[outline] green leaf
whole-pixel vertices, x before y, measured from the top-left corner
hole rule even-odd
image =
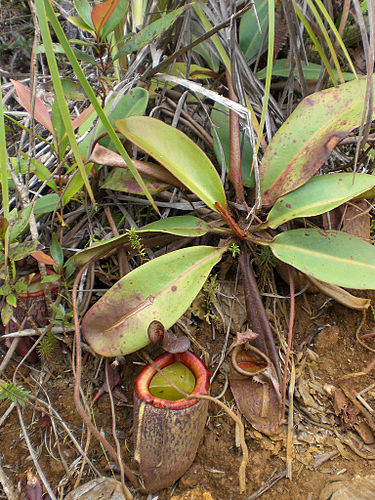
[[[32,211],[32,205],[30,205],[18,213],[15,208],[11,213],[11,219],[13,219],[13,223],[10,230],[9,237],[9,243],[13,243],[17,238],[26,228],[28,226]]]
[[[193,216],[178,216],[174,217],[169,217],[165,219],[161,219],[155,222],[148,224],[142,228],[137,230],[137,234],[141,234],[153,232],[160,232],[185,237],[199,237],[215,230],[215,229],[202,220]]]
[[[60,197],[55,193],[51,194],[44,195],[36,200],[34,206],[34,215],[37,216],[41,215],[45,213],[53,212],[57,207],[60,202]]]
[[[297,229],[279,234],[269,245],[276,257],[305,273],[323,281],[345,287],[357,289],[375,289],[375,247],[367,242],[346,233],[337,231],[325,231],[318,229]]]
[[[89,3],[88,0],[73,0],[74,5],[79,15],[85,23],[93,29],[94,28],[91,17],[92,8]]]
[[[278,197],[297,188],[302,185],[317,172],[327,159],[336,145],[354,129],[360,125],[364,106],[366,83],[366,78],[362,78],[311,95],[302,100],[295,110],[280,128],[271,141],[264,154],[260,168],[261,184],[264,205],[272,205]]]
[[[14,283],[14,288],[17,294],[23,293],[26,292],[28,286],[26,282],[26,278],[24,277],[19,278],[15,284]]]
[[[58,22],[55,14],[48,0],[35,0],[35,6],[42,38],[45,47],[48,64],[52,79],[56,97],[60,111],[69,140],[72,151],[79,169],[84,179],[85,186],[90,197],[95,206],[95,202],[91,187],[85,171],[82,159],[80,155],[75,134],[72,127],[69,109],[64,95],[59,71],[55,55],[53,52],[51,36],[48,19],[54,27],[54,22],[56,22],[61,31],[61,27]]]
[[[215,129],[224,153],[226,171],[229,172],[230,158],[230,141],[229,118],[229,112],[227,108],[217,103],[216,102],[211,112],[211,119],[213,123],[213,127],[211,130],[211,134],[214,140],[214,150],[219,163],[221,166],[221,155],[219,143],[214,132]],[[241,143],[242,147],[241,154],[241,159],[242,181],[245,187],[253,188],[255,186],[254,175],[251,171],[251,168],[253,160],[253,153],[250,141],[241,134]]]
[[[28,242],[23,242],[15,244],[15,246],[11,246],[9,250],[9,259],[14,261],[18,261],[28,256],[35,251],[40,247],[39,241],[26,241]],[[4,261],[4,255],[0,255],[0,266]]]
[[[125,39],[123,44],[113,59],[115,60],[121,56],[126,55],[139,50],[150,43],[157,38],[170,27],[185,10],[191,6],[184,6],[170,12],[159,19],[148,25],[137,33],[132,36]]]
[[[6,298],[6,303],[13,307],[16,307],[17,303],[17,299],[15,295],[11,293]]]
[[[206,62],[209,68],[216,73],[219,72],[220,62],[219,58],[215,54],[210,47],[207,42],[201,42],[199,45],[195,46],[192,50],[201,56]],[[203,35],[203,29],[201,30],[198,28],[200,35]],[[198,36],[193,36],[193,42],[197,37]]]
[[[218,211],[214,203],[218,203],[225,208],[226,202],[224,190],[219,176],[211,162],[201,149],[189,138],[179,130],[156,119],[144,116],[133,116],[116,121],[116,126],[123,135],[157,160],[181,182],[213,210]]]
[[[256,56],[261,48],[264,37],[267,33],[268,25],[268,0],[255,0],[253,8],[248,11],[243,15],[240,23],[239,36],[239,41],[240,47],[246,59],[249,60]],[[264,51],[267,47],[267,43],[263,43]],[[259,31],[258,20],[262,31]]]
[[[93,28],[86,23],[85,23],[81,17],[77,16],[67,16],[67,20],[72,24],[78,28],[89,32],[93,35],[95,32]]]
[[[51,256],[59,267],[62,267],[64,263],[64,256],[63,251],[55,233],[52,234],[52,239],[50,249]]]
[[[46,27],[42,17],[47,15],[57,37],[64,48],[67,56],[76,76],[81,84],[84,91],[105,127],[109,135],[117,150],[123,158],[136,179],[144,190],[144,192],[157,214],[159,211],[155,202],[144,184],[142,179],[133,164],[127,152],[107,118],[92,88],[88,82],[82,69],[79,64],[61,27],[51,6],[47,0],[35,0],[37,6],[38,6],[42,20],[40,20],[41,28],[43,27],[43,31],[47,39]],[[80,169],[84,173],[82,166],[80,154],[78,149],[78,156],[75,148],[76,144],[69,132],[69,139],[72,146],[75,157]],[[57,88],[58,84],[55,80],[56,75],[55,66],[51,60],[50,67],[54,66],[53,70],[54,84]],[[91,197],[91,187],[85,182],[86,187]],[[50,39],[48,43],[50,46]],[[65,126],[67,125],[64,120]]]
[[[110,17],[106,23],[104,24],[103,29],[100,35],[102,39],[105,39],[109,34],[113,32],[118,24],[122,21],[124,21],[124,17],[128,9],[129,3],[127,0],[120,0],[118,4]]]
[[[95,5],[92,10],[91,17],[96,33],[102,37],[103,37],[103,31],[106,25],[107,24],[117,8],[121,0],[107,0]]]
[[[225,234],[227,232],[219,228],[215,228],[210,226],[203,221],[193,216],[178,216],[174,217],[170,217],[151,223],[136,231],[136,233],[145,237],[146,235],[160,232],[183,237],[195,237],[202,236],[210,232],[221,232]],[[73,260],[76,265],[81,266],[88,262],[90,259],[104,255],[110,250],[128,244],[129,241],[127,233],[110,239],[99,242],[86,249],[74,255]]]
[[[275,228],[288,221],[300,217],[305,217],[318,215],[324,213],[365,192],[375,185],[375,181],[374,176],[366,174],[339,173],[314,177],[305,184],[294,191],[283,196],[278,199],[269,213],[265,226]]]
[[[142,195],[143,193],[142,189],[136,181],[131,173],[128,169],[120,168],[114,168],[107,177],[101,187],[103,189],[108,189],[123,192]],[[156,194],[167,189],[169,185],[153,178],[148,176],[142,175],[143,180],[151,195]]]
[[[13,313],[13,308],[8,304],[4,304],[4,305],[1,310],[1,319],[4,326],[6,326],[9,322],[12,317]],[[0,399],[1,397],[1,390],[0,392]]]
[[[61,278],[62,277],[58,274],[52,274],[48,275],[39,281],[42,283],[47,283],[59,281]]]
[[[40,180],[44,182],[48,179],[50,179],[47,183],[48,186],[55,191],[58,191],[58,187],[53,179],[51,179],[51,173],[47,167],[41,162],[40,161],[35,159],[36,158],[32,158],[31,161],[31,166],[32,170],[37,176]]]
[[[129,273],[112,287],[86,314],[82,322],[82,333],[94,351],[101,355],[112,356],[128,354],[142,348],[149,343],[147,331],[148,327],[153,320],[159,320],[167,330],[181,317],[199,292],[214,265],[219,261],[226,248],[220,248],[197,246],[171,252],[146,263]]]
[[[84,184],[84,181],[81,172],[77,170],[74,176],[68,185],[64,192],[62,200],[62,204],[65,205],[80,191]],[[90,171],[92,167],[93,163],[89,163],[84,166],[87,176]]]
[[[310,81],[317,81],[320,76],[322,67],[320,64],[312,63],[313,62],[306,63],[305,61],[301,61],[302,70],[305,80]],[[274,64],[272,70],[272,75],[274,76],[288,78],[290,73],[290,59],[277,59]],[[264,68],[256,73],[257,77],[261,80],[265,79],[266,75],[267,68]],[[342,73],[345,80],[346,81],[354,80],[356,78],[354,74],[347,72]],[[298,77],[298,70],[294,68],[294,73],[295,77]],[[338,72],[335,70],[333,70],[333,74],[338,78]]]
[[[69,78],[62,78],[62,84],[64,92],[65,95],[67,99],[70,99],[76,101],[84,101],[87,99],[79,82],[76,82]]]
[[[133,115],[143,115],[147,107],[149,96],[148,91],[140,87],[136,87],[117,99],[118,93],[114,92],[106,104],[103,110],[112,126],[114,126],[114,121],[118,119]],[[95,139],[105,132],[105,128],[100,120],[97,127],[79,144],[80,151],[82,156],[87,159],[87,155],[93,140],[92,137],[95,132]],[[80,135],[83,135],[91,126],[97,117],[97,113],[93,113],[90,117],[79,129]],[[108,136],[106,136],[99,140],[99,143],[105,147],[110,147],[114,149],[113,144]],[[115,99],[117,101],[114,107]]]
[[[129,90],[123,97],[122,95],[114,107],[113,103],[118,93],[114,93],[110,100],[105,104],[104,111],[113,127],[114,126],[114,122],[119,119],[134,115],[143,115],[145,112],[148,104],[149,96],[147,90],[140,87]],[[100,121],[95,134],[95,138],[99,137],[106,130]],[[109,147],[110,143],[109,137],[105,137],[98,142],[105,147]]]

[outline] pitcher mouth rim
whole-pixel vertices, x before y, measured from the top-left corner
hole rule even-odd
[[[194,354],[190,351],[186,351],[182,353],[164,353],[153,361],[160,370],[175,362],[179,362],[185,365],[194,375],[196,382],[193,390],[190,395],[198,394],[201,395],[207,395],[209,390],[210,382],[209,378],[211,374],[203,362]],[[135,393],[140,400],[153,406],[159,408],[165,408],[175,410],[187,408],[197,403],[200,399],[189,399],[182,397],[178,400],[172,401],[156,397],[151,394],[149,390],[149,386],[152,379],[157,372],[150,363],[138,374],[135,380]]]

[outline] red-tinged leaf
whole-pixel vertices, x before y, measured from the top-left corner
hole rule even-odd
[[[40,98],[36,96],[35,100],[34,119],[42,125],[54,135],[55,134],[51,118],[48,111],[46,107]],[[19,100],[22,106],[30,113],[31,111],[31,90],[19,82],[11,79],[11,81],[14,86]]]
[[[101,4],[95,5],[93,9],[91,14],[91,18],[95,28],[97,34],[100,34],[102,30],[105,25],[121,0],[107,0]]]
[[[353,130],[360,125],[365,102],[366,78],[362,78],[315,93],[303,99],[274,136],[264,154],[260,168],[261,188],[264,205],[271,205],[281,196],[292,191],[306,183],[322,166],[338,143]]]
[[[46,254],[41,250],[36,250],[36,251],[30,254],[33,258],[39,262],[44,264],[53,266],[57,266],[56,261],[55,263],[54,259]]]
[[[74,130],[78,128],[87,120],[91,117],[94,112],[94,109],[92,105],[90,105],[78,116],[72,121],[72,125],[73,129]]]
[[[5,218],[6,217],[0,216],[0,238],[4,240],[5,236],[7,230],[9,226],[9,221]]]

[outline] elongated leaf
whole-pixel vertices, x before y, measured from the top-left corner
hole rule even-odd
[[[307,65],[305,61],[301,61],[301,65],[304,77],[308,81],[317,81],[321,73],[322,65],[310,62]],[[288,78],[290,73],[290,60],[286,59],[277,59],[274,64],[272,70],[272,75],[280,77]],[[347,81],[353,80],[356,78],[354,74],[347,72],[343,72],[342,74],[346,82]],[[257,72],[257,77],[262,80],[266,78],[266,72],[267,68],[263,68],[263,69]],[[298,70],[294,68],[294,73],[295,77],[298,77]],[[336,70],[333,70],[333,74],[338,78],[338,74]]]
[[[198,246],[175,251],[157,258],[132,271],[113,286],[86,314],[82,322],[82,332],[91,347],[99,354],[106,356],[114,356],[128,354],[142,348],[149,343],[147,330],[151,322],[155,320],[160,321],[166,329],[170,328],[181,316],[190,305],[204,283],[212,268],[220,259],[226,248],[219,248]]]
[[[92,8],[89,3],[88,0],[73,0],[74,5],[79,15],[85,23],[91,27],[92,28],[94,28],[91,17],[92,9]]]
[[[199,237],[204,235],[211,231],[217,230],[202,220],[192,216],[180,216],[176,217],[170,217],[148,224],[142,228],[137,230],[137,234],[140,234],[154,232],[160,232],[185,237]]]
[[[103,27],[101,34],[101,38],[104,39],[111,33],[115,30],[116,26],[123,22],[124,25],[124,17],[128,9],[129,3],[127,0],[120,0],[112,14],[110,16],[108,20]]]
[[[95,34],[95,30],[94,29],[91,25],[92,25],[92,22],[90,18],[90,25],[85,22],[81,17],[77,16],[68,16],[67,19],[69,22],[80,29],[88,31],[93,35]]]
[[[305,184],[294,191],[279,198],[275,203],[268,216],[266,225],[272,228],[276,228],[280,225],[288,221],[298,217],[307,217],[322,214],[363,193],[375,186],[375,180],[373,175],[345,173],[339,173],[314,177]]]
[[[226,203],[225,193],[218,174],[209,159],[197,145],[182,132],[156,119],[143,116],[132,116],[116,122],[116,126],[123,135],[156,159],[181,182],[213,210],[218,211],[215,205],[216,201],[224,207]]]
[[[58,266],[62,267],[64,263],[64,256],[62,248],[57,238],[55,233],[53,233],[52,236],[50,251],[52,257]]]
[[[267,32],[268,24],[268,0],[255,0],[253,7],[243,15],[240,23],[239,38],[240,47],[245,57],[249,60],[256,56],[261,48],[264,37]],[[263,45],[264,51],[267,47],[266,41]]]
[[[116,55],[115,54],[114,60],[121,56],[126,55],[139,50],[157,38],[173,24],[177,19],[189,6],[183,6],[165,15],[159,19],[148,25],[137,33],[126,39]]]
[[[67,187],[64,192],[62,199],[62,205],[66,204],[81,190],[84,184],[84,180],[82,175],[80,171],[77,171],[74,176],[70,181]],[[87,176],[92,167],[92,163],[87,163],[84,167]]]
[[[121,0],[107,0],[100,4],[95,5],[92,10],[91,15],[92,22],[95,28],[96,33],[100,35],[105,25],[109,20]]]
[[[44,46],[46,50],[46,54],[58,105],[65,129],[68,136],[70,145],[80,172],[83,178],[86,189],[94,205],[95,202],[91,187],[85,171],[82,159],[80,155],[75,135],[71,123],[69,110],[65,98],[55,55],[53,52],[51,35],[47,19],[48,15],[46,10],[51,9],[53,17],[61,31],[61,27],[57,21],[55,14],[51,6],[47,0],[35,0],[35,6],[41,33]],[[51,22],[53,25],[53,20],[49,19]]]
[[[47,15],[59,40],[63,47],[75,73],[83,89],[98,115],[105,127],[109,135],[117,150],[126,161],[130,170],[143,189],[146,196],[157,213],[159,213],[158,209],[152,197],[149,193],[140,176],[134,167],[129,156],[102,109],[94,92],[87,80],[73,53],[66,37],[61,27],[51,6],[47,0],[36,0],[36,5],[38,5],[40,11],[40,15]],[[85,173],[82,163],[78,147],[71,136],[69,128],[64,120],[64,123],[69,133],[69,139],[83,178]],[[91,196],[91,188],[85,178],[85,186]],[[43,29],[47,39],[46,28],[44,24]],[[52,63],[54,67],[54,75],[55,73],[55,65]],[[47,44],[50,46],[50,39]],[[43,18],[41,22],[41,26],[43,23]],[[54,85],[57,83],[54,80]]]
[[[46,107],[40,98],[37,95],[35,98],[34,119],[42,125],[54,135],[54,129],[52,123],[51,118],[48,111]],[[19,82],[11,79],[11,81],[14,86],[19,100],[22,106],[30,113],[31,111],[31,94],[30,89],[25,86]]]
[[[274,136],[264,154],[260,169],[261,181],[261,189],[264,205],[272,205],[278,197],[299,187],[315,174],[324,163],[336,145],[354,129],[360,125],[363,111],[366,83],[366,78],[345,83],[336,87],[321,91],[305,98],[298,106]]]
[[[198,237],[211,232],[226,232],[218,228],[214,228],[210,226],[203,221],[193,216],[178,216],[174,217],[170,217],[149,224],[136,231],[144,237],[146,235],[160,232],[177,236],[188,237]],[[101,256],[113,249],[128,242],[128,235],[124,234],[95,244],[88,248],[74,255],[73,259],[75,264],[81,266],[88,262],[91,258]]]
[[[323,281],[345,287],[359,289],[375,289],[375,247],[367,242],[343,232],[335,231],[325,231],[317,229],[297,229],[279,234],[269,245],[276,257],[305,273]]]

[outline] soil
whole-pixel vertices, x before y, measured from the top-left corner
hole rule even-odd
[[[363,319],[362,312],[353,311],[331,301],[319,294],[305,294],[296,298],[296,314],[293,347],[296,372],[291,479],[283,478],[262,495],[264,499],[319,499],[322,489],[328,484],[339,479],[368,475],[373,471],[372,461],[362,457],[374,457],[372,431],[363,424],[359,434],[355,429],[365,419],[346,398],[344,406],[337,402],[335,411],[333,398],[327,394],[332,385],[337,385],[343,375],[361,371],[373,360],[373,353],[356,341],[356,332]],[[182,498],[191,490],[196,491],[191,498],[204,498],[203,493],[210,494],[214,500],[245,499],[277,474],[285,472],[286,450],[286,435],[274,440],[262,435],[246,424],[246,440],[250,457],[246,474],[247,486],[245,494],[239,492],[238,471],[241,460],[241,452],[235,445],[235,423],[219,408],[210,403],[209,416],[202,441],[193,465],[175,485],[159,493],[159,499]],[[71,350],[61,343],[47,362],[40,366],[21,367],[17,379],[27,389],[38,395],[47,394],[53,407],[81,442],[83,447],[88,446],[88,456],[103,475],[110,476],[113,464],[93,438],[87,443],[87,434],[73,402],[74,379],[71,368]],[[61,495],[73,486],[77,476],[83,484],[94,477],[87,465],[80,477],[81,462],[76,463],[77,451],[56,418],[57,435],[43,409],[37,403],[34,407],[28,404],[23,411],[25,424],[34,447],[39,452],[39,462],[51,484],[58,488]],[[19,426],[17,412],[13,409],[1,428],[2,466],[14,485],[25,485],[25,472],[33,465]],[[128,355],[122,368],[121,383],[114,391],[117,433],[124,452],[127,456],[133,445],[131,435],[132,411],[132,379],[140,370],[139,362],[142,354]],[[109,397],[106,393],[94,406],[93,419],[97,427],[110,441],[112,425]],[[224,336],[216,331],[216,341],[212,340],[211,328],[203,322],[194,335],[204,350],[210,353],[210,359],[221,352]],[[82,386],[86,395],[95,393],[102,382],[95,375],[97,360],[90,355],[85,358]],[[374,382],[373,376],[362,376],[346,380],[345,393],[361,391]],[[374,331],[375,322],[371,312],[367,312],[360,335]],[[213,395],[220,393],[224,383],[224,376],[219,374],[211,389]],[[231,407],[235,406],[229,388],[222,399]],[[17,363],[16,358],[7,368],[7,375],[11,380]],[[0,402],[0,415],[5,413],[9,403]],[[371,348],[375,347],[375,342],[372,338],[364,340]],[[66,462],[71,478],[67,475],[62,459]],[[368,394],[363,396],[372,407],[371,398]],[[203,352],[194,348],[198,355]],[[147,498],[138,494],[137,498]]]

